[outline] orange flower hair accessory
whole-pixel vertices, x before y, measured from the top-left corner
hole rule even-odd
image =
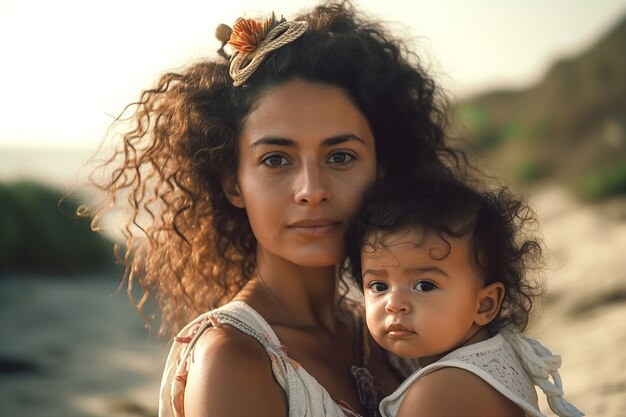
[[[255,51],[261,42],[265,39],[270,27],[275,26],[276,24],[275,14],[272,12],[272,16],[261,23],[253,19],[240,18],[235,22],[230,39],[228,43],[234,50],[243,53],[247,53]],[[280,23],[284,22],[285,18],[281,18]]]
[[[308,28],[308,23],[304,21],[286,21],[282,16],[278,22],[273,12],[271,17],[262,22],[251,19],[239,18],[235,23],[228,43],[235,51],[231,58],[230,71],[234,86],[239,86],[244,83],[262,62],[267,54],[299,38]]]

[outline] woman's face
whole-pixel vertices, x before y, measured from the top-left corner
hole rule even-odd
[[[332,266],[341,261],[344,253],[343,237],[347,223],[359,206],[364,189],[375,180],[376,173],[376,158],[374,138],[366,119],[342,90],[331,86],[294,80],[268,90],[257,102],[245,122],[239,141],[239,160],[235,182],[224,186],[229,199],[235,206],[245,208],[260,251],[266,256],[278,257],[296,265],[310,267]]]

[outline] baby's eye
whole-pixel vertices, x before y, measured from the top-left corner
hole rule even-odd
[[[290,161],[282,154],[278,153],[272,153],[267,155],[266,155],[261,159],[261,163],[269,167],[278,167],[286,165],[290,165]]]
[[[341,150],[343,151],[338,151],[333,153],[328,157],[327,162],[332,164],[345,165],[351,162],[356,159],[356,154],[353,152],[345,150]]]
[[[384,282],[372,281],[368,286],[371,291],[376,293],[386,291],[388,288],[387,284],[383,283]]]
[[[421,292],[428,292],[433,290],[437,288],[435,284],[431,282],[427,281],[420,281],[415,284],[414,289]]]

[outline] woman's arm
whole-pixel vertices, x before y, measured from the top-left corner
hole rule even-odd
[[[287,401],[282,388],[274,378],[269,357],[261,345],[254,339],[228,326],[221,326],[205,332],[198,341],[192,354],[184,398],[185,417],[236,416],[287,416],[288,412]]]
[[[524,411],[510,400],[505,397],[483,380],[470,372],[457,368],[443,368],[421,378],[411,386],[399,409],[397,417],[446,417],[453,416],[476,417],[524,417]]]

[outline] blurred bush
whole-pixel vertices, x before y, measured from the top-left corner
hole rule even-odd
[[[549,171],[548,167],[543,166],[536,162],[537,161],[525,161],[517,166],[513,174],[513,179],[517,182],[525,185],[534,184],[539,182],[549,176]]]
[[[626,160],[622,163],[609,165],[598,169],[585,176],[578,181],[576,189],[579,195],[588,200],[597,200],[619,194],[626,194]]]
[[[90,230],[90,219],[80,218],[75,214],[80,202],[65,196],[61,191],[34,182],[15,182],[13,183],[0,183],[0,276],[7,272],[59,274],[65,275],[91,271],[114,269],[113,243]]]
[[[461,129],[455,135],[466,138],[471,145],[467,150],[477,165],[490,167],[494,174],[514,183],[525,184],[539,184],[547,180],[564,185],[584,199],[595,200],[618,194],[626,194],[626,105],[626,22],[626,16],[594,45],[577,56],[562,59],[554,64],[541,81],[527,89],[491,91],[455,104],[455,125]],[[499,166],[494,166],[489,161],[496,161]]]

